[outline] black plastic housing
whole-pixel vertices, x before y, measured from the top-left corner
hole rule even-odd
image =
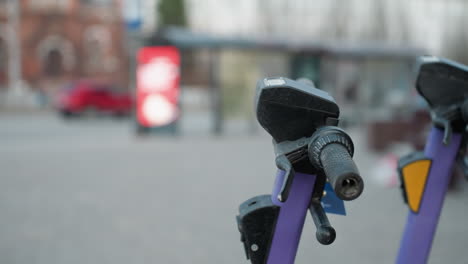
[[[271,195],[259,195],[261,196],[256,196],[242,203],[239,208],[239,215],[237,216],[238,228],[241,234],[241,240],[243,243],[247,259],[250,259],[252,264],[262,264],[266,262],[274,232],[278,215],[279,215],[280,207],[273,204],[271,199]]]
[[[299,82],[280,77],[273,78],[266,78],[258,82],[255,101],[257,118],[262,127],[272,136],[277,143],[287,140],[294,140],[303,137],[309,137],[315,132],[316,128],[326,125],[328,118],[339,118],[339,107],[331,96],[327,93],[311,86],[303,82]]]
[[[434,108],[441,106],[445,106],[463,103],[468,94],[468,67],[453,61],[446,59],[430,56],[422,56],[417,60],[418,73],[416,81],[416,87],[420,95],[424,97],[430,106]]]
[[[466,102],[468,95],[468,67],[453,61],[447,59],[430,56],[423,56],[417,59],[417,70],[416,87],[419,93],[428,103],[431,109],[432,120],[434,125],[444,130],[444,136],[443,140],[444,144],[449,144],[453,132],[461,133],[465,132],[466,123],[468,122],[468,106]]]

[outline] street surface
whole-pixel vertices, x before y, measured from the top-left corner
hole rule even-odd
[[[269,193],[273,184],[275,169],[270,137],[261,131],[254,135],[236,132],[224,136],[214,137],[197,128],[198,121],[185,126],[182,134],[175,137],[167,136],[136,137],[131,120],[119,120],[103,118],[65,121],[50,113],[26,114],[11,114],[1,113],[0,121],[0,264],[124,264],[147,263],[178,264],[199,263],[234,264],[247,263],[235,221],[239,203],[255,195]],[[386,189],[373,183],[369,174],[377,158],[365,149],[364,136],[354,130],[357,163],[366,182],[364,193],[358,200],[347,203],[347,217],[331,216],[330,221],[337,231],[337,240],[330,246],[322,246],[315,239],[315,229],[309,215],[306,222],[296,263],[393,263],[407,212],[398,189]],[[430,263],[468,263],[468,185],[463,183],[459,191],[450,194],[446,201],[431,257]]]

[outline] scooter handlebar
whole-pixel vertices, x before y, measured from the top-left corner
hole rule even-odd
[[[353,144],[349,136],[342,130],[336,127],[326,127],[318,131],[315,134],[309,145],[309,157],[312,163],[317,167],[322,169],[335,192],[338,197],[343,200],[354,200],[360,196],[364,187],[364,183],[352,158],[353,152]]]
[[[342,145],[338,143],[333,143],[324,147],[320,156],[321,163],[324,171],[330,183],[338,197],[343,200],[353,200],[360,196],[363,190],[363,181],[354,162],[346,148]]]

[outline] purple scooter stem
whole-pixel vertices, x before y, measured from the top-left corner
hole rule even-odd
[[[271,198],[273,203],[281,207],[277,221],[273,238],[267,260],[267,264],[293,264],[294,262],[306,215],[312,197],[316,176],[296,172],[291,187],[288,199],[283,203],[278,201],[278,197],[283,181],[285,175],[284,171],[279,170],[276,178],[274,187]]]
[[[400,246],[399,253],[396,263],[401,264],[418,264],[427,262],[438,221],[449,182],[453,164],[460,146],[461,140],[461,135],[454,133],[449,144],[444,146],[443,141],[444,132],[440,128],[433,127],[432,129],[424,152],[426,157],[432,160],[432,164],[421,203],[419,213],[409,212],[405,229]]]

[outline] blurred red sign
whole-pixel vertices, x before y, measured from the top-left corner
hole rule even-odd
[[[144,47],[140,49],[138,53],[137,80],[137,120],[143,126],[147,127],[164,126],[176,121],[179,116],[179,111],[178,102],[180,91],[179,83],[180,77],[180,54],[177,48],[170,46],[158,46],[156,47]]]

